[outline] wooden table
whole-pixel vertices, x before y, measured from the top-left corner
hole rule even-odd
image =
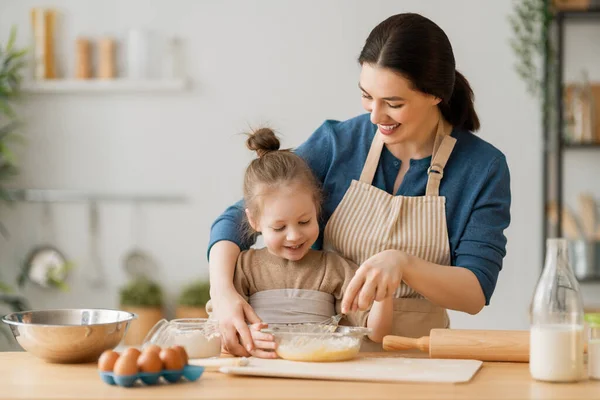
[[[65,365],[49,364],[23,352],[0,353],[0,399],[111,399],[115,398],[132,399],[326,399],[456,399],[600,399],[600,381],[585,381],[574,384],[555,384],[536,382],[529,377],[528,364],[498,363],[486,363],[469,384],[409,384],[346,382],[235,377],[215,372],[206,372],[198,381],[148,387],[123,388],[107,385],[101,381],[95,365]]]

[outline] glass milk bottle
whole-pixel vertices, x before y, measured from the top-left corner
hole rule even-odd
[[[537,380],[555,382],[573,382],[585,378],[584,371],[584,319],[583,304],[578,283],[570,267],[568,257],[568,245],[566,239],[547,239],[545,267],[536,287],[530,310],[530,375]]]

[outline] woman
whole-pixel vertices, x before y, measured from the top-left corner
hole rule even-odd
[[[364,108],[368,113],[343,122],[326,121],[296,152],[306,160],[322,184],[325,196],[320,237],[314,247],[335,251],[361,265],[344,294],[343,311],[368,309],[374,302],[394,295],[393,334],[416,337],[429,334],[430,329],[449,327],[447,309],[476,314],[490,301],[505,254],[506,239],[504,233],[510,222],[510,181],[507,163],[501,152],[473,134],[480,126],[473,102],[473,93],[465,77],[456,70],[451,44],[442,29],[425,17],[411,13],[392,16],[378,25],[369,35],[359,57],[361,68],[359,83]],[[209,247],[211,295],[227,351],[239,355],[253,354],[254,346],[246,323],[260,322],[252,308],[233,290],[232,277],[237,255],[252,244],[242,240],[238,228],[245,212],[241,202],[226,210],[212,225]]]

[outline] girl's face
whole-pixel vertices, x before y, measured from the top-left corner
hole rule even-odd
[[[423,135],[427,135],[437,119],[439,115],[437,108],[440,99],[433,96],[411,89],[411,82],[392,70],[365,63],[362,67],[359,85],[362,95],[362,105],[371,115],[372,123],[377,124],[385,144],[393,144],[416,139]]]
[[[260,215],[256,219],[247,208],[246,212],[250,224],[255,231],[262,233],[265,244],[270,253],[288,260],[295,261],[302,259],[307,253],[312,245],[318,239],[319,231],[316,209],[311,192],[299,184],[282,185],[270,190],[265,191],[257,200],[259,201]]]

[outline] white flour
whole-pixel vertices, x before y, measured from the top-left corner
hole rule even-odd
[[[561,382],[578,381],[584,377],[583,326],[571,325],[543,325],[531,327],[530,335],[530,373],[534,379],[545,381]]]
[[[221,351],[221,341],[219,332],[215,332],[208,334],[204,330],[198,329],[194,330],[181,331],[172,337],[173,345],[180,345],[184,347],[190,359],[215,357],[220,355]]]

